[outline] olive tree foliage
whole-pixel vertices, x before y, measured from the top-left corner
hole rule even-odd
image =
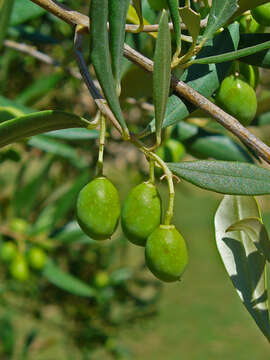
[[[216,105],[213,97],[224,79],[229,73],[233,62],[256,65],[261,68],[270,68],[270,34],[266,32],[251,33],[239,31],[238,16],[268,1],[231,0],[193,1],[165,1],[165,9],[158,11],[150,7],[146,0],[91,0],[88,15],[72,11],[55,0],[26,0],[24,14],[30,18],[49,12],[74,27],[74,52],[81,75],[100,112],[106,118],[107,126],[116,130],[124,142],[129,142],[144,154],[150,165],[150,172],[153,167],[158,167],[164,174],[168,183],[169,201],[166,217],[168,224],[173,214],[174,185],[173,178],[178,177],[200,188],[225,195],[215,215],[216,243],[226,270],[241,300],[265,336],[270,341],[269,315],[266,273],[270,255],[270,242],[254,195],[270,195],[270,148],[234,117]],[[0,147],[4,146],[38,134],[44,134],[43,142],[51,131],[69,129],[59,133],[62,138],[70,139],[80,136],[90,136],[97,137],[101,116],[93,120],[58,109],[38,111],[25,106],[27,97],[31,97],[37,89],[33,89],[16,101],[0,97],[1,111],[6,111],[10,115],[0,125]],[[132,63],[153,74],[153,95],[150,99],[154,108],[154,118],[135,133],[123,113],[119,96],[125,97],[120,80]],[[191,161],[166,162],[158,153],[165,135],[169,132],[171,138],[182,142],[188,151],[195,159]],[[9,40],[8,25],[16,24],[16,20],[11,11],[18,6],[18,1],[2,0],[0,18],[0,47],[13,46]],[[213,119],[207,128],[185,120],[200,109]],[[48,56],[42,58],[40,52],[23,48],[18,45],[16,49],[60,67],[58,62]],[[270,117],[267,110],[258,112],[255,124],[258,128],[270,122]],[[52,89],[59,80],[54,76],[46,86],[42,85],[42,94]],[[57,278],[57,272],[46,270],[55,283],[62,283]],[[85,296],[92,295],[89,289],[77,284],[80,291]],[[83,39],[88,39],[90,52],[86,54]],[[96,79],[91,76],[87,67],[91,64],[94,70]],[[149,41],[154,45],[154,52],[147,48]],[[34,136],[30,141],[39,142]],[[70,279],[64,279],[67,285]]]

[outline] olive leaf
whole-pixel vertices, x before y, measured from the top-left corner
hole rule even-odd
[[[183,121],[178,123],[174,128],[172,132],[172,136],[179,141],[183,142],[184,146],[190,154],[200,159],[213,158],[217,160],[247,162],[254,163],[254,161],[246,149],[238,144],[228,136],[224,134],[209,132],[198,126],[194,124],[188,123]]]
[[[265,44],[267,41],[269,44],[270,38],[270,34],[268,33],[264,33],[262,34],[241,34],[240,36],[239,49],[243,49],[261,45],[261,44]],[[248,56],[243,57],[242,56],[240,60],[249,64],[258,66],[266,68],[270,68],[270,51],[268,47],[265,48],[265,49],[259,52],[257,52],[253,54],[248,54]]]
[[[260,219],[260,212],[256,201],[253,197],[233,196],[226,195],[219,206],[215,216],[215,227],[217,247],[227,272],[241,300],[248,311],[255,321],[262,332],[269,341],[270,336],[268,300],[266,277],[266,259],[258,250],[246,231],[236,232],[227,231],[235,223],[251,217]]]
[[[14,3],[14,0],[2,0],[2,2],[0,4],[0,51],[1,49],[7,33],[8,27],[10,20]]]
[[[270,242],[267,230],[263,223],[261,218],[249,217],[236,222],[229,227],[226,231],[228,232],[239,231],[244,231],[251,240],[255,245],[258,251],[265,257],[268,262],[270,262]]]
[[[58,140],[42,135],[38,135],[33,137],[28,141],[28,145],[32,146],[51,154],[56,155],[62,158],[69,160],[71,164],[80,169],[87,167],[87,163],[85,159],[77,152],[75,148],[67,144],[65,144]]]
[[[201,42],[204,43],[209,39],[213,37],[216,31],[224,25],[231,17],[236,11],[238,7],[238,1],[236,0],[225,1],[223,0],[213,0],[209,15],[208,22],[202,37]]]
[[[121,90],[120,82],[121,76],[121,68],[123,57],[123,49],[125,37],[125,30],[126,18],[129,6],[130,0],[109,0],[109,21],[110,29],[109,33],[110,39],[110,46],[112,69],[113,75],[115,79],[116,83],[117,93],[120,94]]]
[[[15,102],[22,105],[31,105],[36,101],[47,94],[50,91],[56,87],[58,83],[62,80],[65,75],[64,72],[57,72],[52,74],[44,76],[43,76],[38,79],[32,84],[24,90],[15,98]]]
[[[90,58],[94,68],[97,77],[106,99],[113,113],[123,129],[123,134],[125,138],[129,138],[129,132],[120,107],[118,96],[116,92],[115,83],[113,75],[110,55],[109,46],[109,38],[107,29],[108,11],[108,0],[91,0],[89,13],[90,21]]]
[[[173,23],[173,28],[175,33],[176,49],[173,58],[173,60],[176,60],[180,54],[181,50],[181,23],[178,8],[179,4],[178,0],[167,0],[168,5],[171,18]]]
[[[54,285],[63,290],[71,293],[78,296],[87,297],[93,297],[97,295],[94,289],[74,276],[60,269],[52,260],[48,260],[45,267],[43,271],[43,276],[50,282]]]
[[[265,41],[267,42],[260,43],[256,45],[245,48],[230,52],[219,55],[212,56],[203,58],[199,58],[195,59],[190,63],[195,64],[204,64],[221,63],[234,60],[252,55],[262,51],[270,49],[270,41]]]
[[[198,37],[200,32],[200,21],[201,17],[198,13],[193,10],[188,6],[186,6],[178,9],[182,20],[185,24],[187,27],[188,31],[192,38],[192,44],[190,48],[187,53],[186,53],[182,59],[182,61],[189,58],[192,55],[197,42]]]
[[[259,195],[270,194],[270,171],[261,167],[252,164],[226,161],[221,161],[204,160],[200,161],[188,161],[177,163],[169,163],[167,164],[169,168],[174,174],[195,185],[201,188],[225,194],[238,195]]]
[[[23,139],[23,138],[43,133],[48,131],[68,128],[79,127],[86,127],[90,126],[90,122],[85,119],[74,114],[69,113],[60,111],[49,110],[39,112],[17,117],[4,122],[0,124],[0,148],[9,144]]]
[[[133,0],[133,4],[136,11],[137,15],[139,19],[139,27],[138,31],[140,31],[142,28],[144,24],[144,22],[142,10],[142,4],[141,0]]]
[[[155,120],[156,136],[157,144],[161,144],[161,135],[162,123],[164,119],[169,93],[171,77],[171,38],[169,26],[168,21],[168,16],[166,10],[163,10],[160,20],[159,25],[158,37],[156,43],[154,58],[153,77],[153,99],[155,110]]]

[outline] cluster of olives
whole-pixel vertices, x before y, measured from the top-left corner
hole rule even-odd
[[[10,241],[4,241],[0,248],[0,256],[1,260],[9,265],[9,270],[11,275],[17,280],[21,281],[25,281],[29,278],[30,274],[29,266],[34,270],[41,271],[45,265],[47,258],[46,253],[39,247],[34,246],[29,249],[25,255],[21,252],[19,250],[17,246],[14,242]]]
[[[156,277],[166,282],[171,282],[179,280],[185,269],[188,259],[187,249],[184,239],[176,229],[174,225],[162,225],[161,222],[162,213],[161,198],[155,185],[149,181],[144,182],[135,187],[129,194],[125,200],[121,210],[119,198],[117,190],[110,180],[103,176],[96,178],[90,182],[80,191],[77,202],[77,219],[80,226],[87,235],[96,240],[104,240],[110,238],[116,229],[121,215],[121,221],[122,229],[127,239],[134,244],[141,246],[145,246],[145,253],[146,263],[149,268]]]

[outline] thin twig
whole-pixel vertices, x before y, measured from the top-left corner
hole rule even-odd
[[[217,120],[220,124],[226,128],[239,138],[244,143],[251,147],[257,154],[270,164],[270,148],[259,139],[252,134],[233,117],[229,115],[222,110],[196,91],[183,82],[173,77],[172,78],[171,85],[177,94],[183,97],[192,103],[197,107],[201,108]],[[54,0],[30,0],[32,1],[73,26],[78,25],[82,25],[89,29],[89,18],[85,15],[79,13],[70,9]],[[153,62],[127,45],[125,43],[124,50],[124,54],[128,59],[137,64],[146,70],[151,72],[153,67]]]
[[[74,77],[80,80],[82,79],[82,78],[79,72],[75,69],[70,68],[65,66],[60,62],[57,60],[46,54],[39,51],[33,46],[27,45],[29,44],[19,43],[12,40],[5,40],[4,43],[5,47],[24,53],[33,57],[45,63],[46,64],[54,66],[63,68],[65,71]]]

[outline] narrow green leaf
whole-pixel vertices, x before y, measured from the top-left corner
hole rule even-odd
[[[73,114],[60,111],[51,110],[47,110],[19,117],[6,121],[0,125],[0,147],[2,147],[9,144],[23,139],[23,138],[35,135],[54,130],[76,127],[86,127],[91,124],[85,119]]]
[[[76,201],[79,193],[83,186],[86,185],[90,178],[89,171],[87,170],[82,173],[70,188],[59,200],[58,198],[56,205],[53,219],[52,226],[53,227],[60,221],[64,219],[65,215],[70,211],[75,209]]]
[[[270,35],[269,33],[265,33],[263,34],[241,34],[240,37],[239,48],[242,49],[249,47],[252,47],[256,46],[270,42]],[[267,48],[262,51],[250,55],[245,57],[242,57],[240,60],[249,64],[258,66],[266,68],[270,68],[270,52],[269,48]]]
[[[176,49],[172,60],[177,59],[181,52],[181,22],[179,14],[179,1],[177,0],[167,0],[169,10],[173,25],[173,27],[175,35]]]
[[[53,158],[49,157],[48,159],[41,169],[33,176],[31,180],[22,187],[17,190],[16,195],[13,199],[13,207],[15,216],[18,217],[27,218],[33,209],[35,202],[37,198],[40,193],[40,189],[42,185],[46,182],[48,174],[53,163]]]
[[[123,57],[123,49],[125,37],[125,30],[126,18],[129,6],[130,0],[109,0],[109,15],[110,33],[109,31],[110,39],[110,50],[111,54],[112,70],[116,83],[117,92],[120,94],[121,90],[120,82],[121,78],[121,69]]]
[[[183,74],[180,79],[207,98],[211,96],[216,89],[220,86],[220,84],[227,74],[232,63],[228,62],[226,63],[205,65],[195,64],[189,67]],[[212,40],[208,42],[204,49],[200,52],[199,56],[205,57],[210,55],[219,54],[237,49],[239,40],[239,24],[234,23],[217,36]],[[191,104],[175,95],[170,95],[168,102],[165,117],[163,124],[163,128],[173,125],[186,118],[189,114],[195,110],[195,107]],[[155,131],[155,121],[154,118],[145,130],[145,134],[150,133]]]
[[[34,19],[46,13],[46,10],[39,6],[28,0],[15,0],[14,11],[12,12],[11,23],[12,26],[18,25],[30,20]],[[9,1],[11,0],[6,0]]]
[[[161,144],[161,131],[167,104],[169,94],[171,75],[171,38],[169,26],[168,21],[168,17],[167,13],[164,9],[160,18],[158,36],[156,43],[154,58],[153,79],[153,98],[155,110],[155,122],[157,144]]]
[[[91,0],[89,18],[90,16],[90,57],[97,77],[106,99],[114,115],[121,125],[124,133],[124,137],[128,137],[129,132],[121,110],[115,86],[114,78],[113,77],[111,61],[109,49],[109,38],[107,29],[108,11],[108,0]]]
[[[55,139],[42,135],[38,135],[33,137],[28,141],[28,145],[35,147],[44,151],[48,153],[56,155],[65,159],[69,160],[71,164],[80,169],[84,168],[88,165],[87,164],[86,160],[79,155],[76,149]]]
[[[3,107],[8,107],[13,108],[19,111],[24,114],[28,114],[31,113],[36,112],[36,110],[29,107],[27,107],[17,103],[16,101],[8,99],[8,98],[1,96],[0,97],[0,106]]]
[[[99,131],[97,130],[91,129],[93,130],[87,129],[74,128],[72,129],[66,129],[53,131],[43,134],[47,137],[66,140],[69,141],[87,141],[99,138]]]
[[[168,163],[168,166],[173,173],[187,181],[201,188],[225,194],[238,195],[259,195],[270,194],[270,171],[266,169],[250,164],[237,162],[217,161],[206,160],[204,161],[189,161],[178,163]]]
[[[204,42],[209,39],[213,37],[216,31],[222,27],[233,15],[236,11],[238,7],[237,0],[223,1],[225,0],[213,0],[208,19],[207,25],[203,34],[202,41]]]
[[[226,53],[219,55],[202,58],[195,59],[191,62],[194,64],[205,64],[220,63],[224,62],[231,61],[244,57],[255,54],[264,50],[266,50],[270,48],[270,41],[266,41],[266,42],[253,46],[242,49],[235,51]]]
[[[59,73],[55,73],[48,75],[50,76],[43,76],[38,79],[28,87],[24,90],[15,98],[15,102],[19,104],[26,105],[31,105],[49,92],[56,87],[58,83],[62,80],[65,74],[61,72],[57,72]]]
[[[20,110],[19,110],[16,108],[8,106],[0,106],[0,123],[1,123],[8,120],[12,119],[16,117],[23,116],[25,113]]]
[[[246,150],[235,142],[229,137],[225,135],[217,133],[209,132],[193,124],[185,122],[179,122],[175,127],[172,132],[172,136],[176,139],[181,141],[185,146],[188,152],[199,159],[210,159],[212,158],[218,160],[247,162],[254,163],[253,159]]]
[[[54,238],[54,240],[58,242],[62,242],[64,244],[78,243],[83,244],[81,243],[88,244],[92,244],[96,243],[96,241],[92,239],[83,232],[76,221],[72,221],[65,226],[60,233],[57,234]]]
[[[259,252],[265,257],[268,262],[270,262],[270,242],[266,227],[263,223],[261,218],[249,217],[236,222],[229,227],[226,231],[228,232],[239,231],[244,231],[248,235],[250,239],[254,244]]]
[[[179,12],[182,20],[187,27],[189,33],[192,38],[192,44],[190,48],[187,53],[183,56],[182,61],[183,63],[185,59],[186,59],[190,58],[197,43],[197,41],[200,31],[200,22],[201,16],[193,10],[188,6],[186,6],[182,8],[179,8]]]
[[[266,338],[270,341],[269,314],[266,275],[266,262],[265,258],[258,250],[246,232],[227,232],[227,229],[235,223],[251,217],[260,218],[260,214],[257,203],[253,197],[233,196],[225,196],[218,209],[215,216],[215,226],[217,247],[223,261],[226,270],[241,300],[251,315]]]
[[[133,4],[136,11],[137,15],[139,19],[140,24],[139,29],[143,26],[144,22],[142,8],[142,4],[141,0],[133,0]]]
[[[87,284],[83,282],[69,273],[62,270],[55,264],[52,261],[48,260],[45,267],[43,271],[43,276],[50,282],[54,285],[63,290],[78,296],[87,297],[92,297],[96,296],[94,289]]]
[[[0,4],[0,49],[1,51],[3,44],[3,40],[4,42],[7,33],[8,27],[10,20],[14,3],[14,0],[2,0]]]

